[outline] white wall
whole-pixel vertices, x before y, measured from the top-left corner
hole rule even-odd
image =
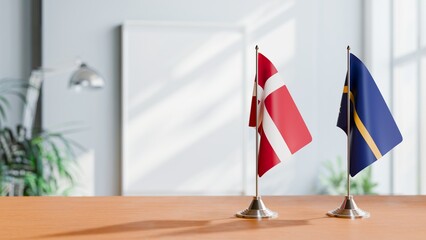
[[[78,120],[89,126],[88,130],[76,134],[74,138],[88,148],[94,159],[94,194],[99,195],[114,195],[120,193],[120,96],[121,58],[120,25],[126,20],[175,21],[189,21],[245,24],[249,30],[248,50],[249,58],[254,59],[253,47],[257,43],[261,46],[262,52],[270,58],[288,83],[289,88],[313,136],[313,142],[291,158],[273,169],[261,179],[262,194],[313,194],[322,160],[335,159],[336,155],[344,156],[345,148],[345,134],[335,126],[337,118],[346,67],[346,47],[349,43],[358,56],[362,57],[362,1],[353,0],[349,1],[330,0],[270,1],[253,0],[247,1],[206,1],[184,0],[180,1],[96,0],[45,0],[43,6],[43,61],[46,66],[54,66],[71,63],[75,57],[79,56],[97,69],[106,79],[106,88],[99,92],[83,92],[77,95],[67,90],[67,76],[61,76],[44,83],[43,108],[43,116],[44,126],[49,128],[69,121]],[[251,61],[247,76],[253,76],[254,65]]]
[[[31,4],[31,0],[0,0],[0,79],[6,78],[19,79],[28,79],[31,69]],[[7,125],[14,127],[16,123],[20,123],[22,112],[22,103],[15,98],[11,98],[12,105],[9,113]]]

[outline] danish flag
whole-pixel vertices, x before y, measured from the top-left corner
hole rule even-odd
[[[256,127],[256,93],[258,97],[257,101],[258,121],[258,132],[260,136],[258,163],[258,174],[260,177],[270,169],[292,154],[293,154],[312,141],[312,137],[282,78],[280,76],[274,65],[263,55],[258,52],[258,81],[257,94],[254,87],[251,108],[249,126]]]

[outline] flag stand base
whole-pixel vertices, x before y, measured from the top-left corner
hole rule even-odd
[[[267,218],[275,218],[279,215],[277,213],[272,211],[267,208],[261,199],[260,195],[259,197],[253,197],[253,199],[249,207],[246,209],[236,214],[236,217],[243,218],[254,218],[258,219]]]
[[[338,208],[334,210],[327,212],[327,215],[331,217],[346,218],[354,219],[359,218],[367,218],[371,215],[367,212],[362,210],[363,209],[358,208],[354,200],[352,195],[348,195],[350,196],[345,196],[345,198],[341,206]]]

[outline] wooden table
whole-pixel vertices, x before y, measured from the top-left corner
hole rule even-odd
[[[352,220],[326,217],[325,212],[339,206],[344,197],[336,196],[290,196],[288,197],[263,197],[265,204],[271,209],[279,213],[279,217],[271,220],[251,220],[235,218],[234,214],[238,211],[246,208],[251,201],[251,197],[68,197],[30,197],[0,198],[0,239],[154,239],[158,238],[173,239],[342,239],[354,239],[358,240],[369,239],[426,239],[426,196],[356,196],[355,199],[360,207],[370,212],[372,216],[368,219]]]

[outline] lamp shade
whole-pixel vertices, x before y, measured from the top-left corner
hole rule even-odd
[[[84,63],[82,63],[79,67],[72,75],[70,80],[69,85],[72,88],[78,89],[82,88],[97,89],[102,88],[104,85],[104,79],[93,69],[89,67]]]

